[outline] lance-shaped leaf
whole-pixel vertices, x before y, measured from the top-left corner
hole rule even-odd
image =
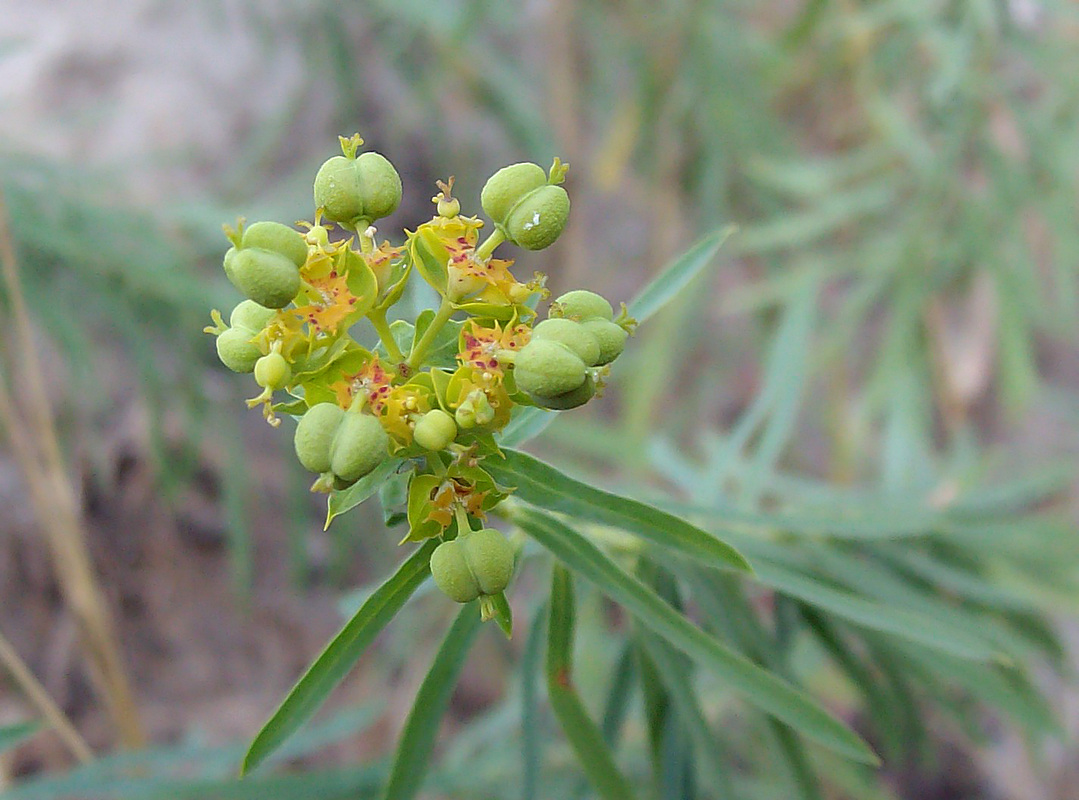
[[[409,557],[388,580],[369,596],[357,612],[331,641],[300,679],[252,742],[244,759],[241,773],[248,773],[260,764],[298,729],[311,718],[332,691],[344,678],[365,650],[427,577],[430,571],[429,560],[438,542],[429,541]]]
[[[795,730],[842,755],[869,764],[879,764],[877,756],[859,736],[832,716],[804,692],[759,666],[694,625],[641,582],[621,569],[590,541],[553,517],[531,509],[514,511],[513,520],[564,564],[592,583],[605,594],[621,604],[644,625],[691,658],[720,677],[748,703],[772,715]]]
[[[572,655],[575,620],[575,606],[570,575],[562,565],[556,564],[553,571],[548,630],[548,644],[546,670],[549,701],[566,737],[576,754],[586,774],[599,795],[607,800],[631,800],[635,796],[629,783],[619,770],[599,728],[588,714],[572,683]]]
[[[429,764],[439,728],[469,651],[481,624],[480,614],[474,602],[462,607],[442,644],[417,694],[399,743],[385,796],[386,800],[411,800],[420,789]]]
[[[484,463],[496,481],[515,488],[515,496],[533,505],[593,522],[623,529],[664,547],[714,566],[725,566],[750,572],[750,566],[737,550],[716,537],[680,518],[647,504],[598,489],[568,476],[550,465],[522,452],[504,449],[505,459],[490,458]]]
[[[629,313],[640,322],[654,315],[691,283],[711,262],[719,250],[731,235],[736,231],[736,227],[731,225],[708,234],[699,240],[677,259],[658,274],[628,305]]]
[[[330,494],[327,503],[327,516],[324,528],[328,528],[335,517],[348,511],[360,504],[376,493],[387,480],[393,475],[403,462],[399,459],[390,458],[383,462],[371,472],[343,491],[335,491]]]

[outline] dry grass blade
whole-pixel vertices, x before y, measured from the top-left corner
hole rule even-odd
[[[69,750],[80,762],[87,763],[93,760],[93,754],[89,747],[68,718],[52,699],[46,690],[34,676],[28,666],[24,663],[8,640],[0,632],[0,661],[23,691],[28,699],[55,730]]]
[[[32,325],[19,280],[16,256],[4,198],[0,190],[0,265],[15,332],[17,359],[8,354],[4,372],[20,389],[13,393],[5,380],[0,380],[0,425],[5,429],[26,480],[35,514],[45,534],[65,600],[76,619],[92,672],[124,746],[138,747],[145,743],[136,706],[122,662],[111,619],[92,566],[80,520],[76,498],[66,474],[40,366],[35,354]]]

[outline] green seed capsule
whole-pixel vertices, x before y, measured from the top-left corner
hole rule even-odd
[[[336,156],[327,160],[318,171],[314,183],[314,199],[316,207],[322,208],[325,219],[353,226],[363,223],[368,224],[392,213],[399,206],[402,196],[402,186],[399,174],[385,157],[375,152],[366,152],[353,159],[346,156]]]
[[[287,258],[297,267],[301,267],[305,264],[308,253],[308,247],[303,234],[286,225],[270,221],[260,221],[244,229],[242,237],[242,249],[262,249],[281,254]]]
[[[600,354],[596,365],[605,365],[611,363],[623,352],[628,334],[622,327],[610,321],[602,319],[592,319],[583,321],[582,326],[594,336],[600,345]]]
[[[518,352],[515,360],[514,375],[517,386],[524,392],[537,397],[553,397],[575,390],[584,383],[587,375],[585,362],[575,353],[564,345],[558,342],[540,339],[532,341]]]
[[[536,164],[524,162],[511,165],[498,170],[485,184],[481,192],[481,204],[484,211],[497,225],[504,225],[515,205],[529,193],[547,184],[547,176],[543,169]]]
[[[586,403],[595,395],[596,389],[594,379],[589,375],[581,386],[569,392],[552,397],[535,397],[538,406],[552,410],[566,410],[578,407]]]
[[[389,438],[378,419],[367,413],[346,413],[344,419],[333,438],[330,469],[334,475],[347,482],[355,481],[372,471],[388,457]]]
[[[230,325],[234,328],[240,328],[250,331],[252,337],[264,329],[277,312],[276,309],[266,308],[251,300],[244,300],[235,307],[230,315]]]
[[[514,561],[513,549],[500,531],[493,529],[483,529],[478,531],[468,531],[454,540],[441,544],[432,554],[430,564],[432,576],[437,586],[455,602],[467,603],[481,596],[498,594],[507,587],[512,576]]]
[[[414,430],[414,440],[419,446],[431,451],[440,451],[453,442],[457,434],[457,426],[453,416],[440,409],[434,409],[423,416],[417,423]]]
[[[247,297],[262,306],[273,309],[283,308],[295,297],[301,287],[301,279],[298,268],[288,257],[276,252],[259,249],[229,250],[226,259],[226,273],[234,285]]]
[[[335,435],[343,420],[346,412],[335,403],[319,403],[310,408],[301,418],[297,427],[294,439],[295,450],[301,464],[311,472],[322,473],[330,471],[332,446]]]
[[[251,373],[262,354],[259,347],[250,341],[254,334],[248,330],[234,327],[222,332],[216,339],[216,349],[220,360],[229,369],[238,373]]]
[[[573,290],[556,299],[554,304],[562,317],[580,321],[595,318],[600,318],[610,321],[614,316],[611,304],[601,296],[588,290]]]
[[[485,393],[479,389],[473,389],[465,398],[455,410],[454,419],[459,428],[467,430],[478,426],[482,427],[491,423],[495,417],[495,410]]]
[[[588,366],[594,366],[600,358],[600,346],[594,335],[579,323],[571,319],[557,318],[552,318],[540,322],[533,330],[532,340],[539,339],[558,342],[563,344],[575,353]]]
[[[254,366],[254,375],[256,383],[260,386],[275,391],[283,388],[291,377],[291,368],[288,362],[280,353],[272,352],[258,359]]]
[[[551,245],[560,236],[566,225],[570,209],[569,196],[563,187],[555,185],[544,185],[534,190],[524,197],[511,211],[504,224],[506,234],[512,242],[527,250],[541,250]]]

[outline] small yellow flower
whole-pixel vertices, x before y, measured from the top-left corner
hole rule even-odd
[[[393,273],[393,263],[401,258],[406,249],[406,246],[393,246],[387,241],[383,241],[378,247],[371,252],[362,254],[367,263],[375,275],[380,295],[388,289],[391,282],[391,277]]]
[[[487,373],[500,380],[503,375],[506,364],[499,360],[499,354],[504,351],[517,351],[527,344],[531,336],[531,329],[525,324],[507,324],[504,328],[497,322],[490,328],[481,326],[473,320],[469,320],[462,329],[462,348],[456,357],[463,366],[472,366],[480,376]]]
[[[407,447],[413,440],[414,420],[431,410],[430,396],[429,391],[419,386],[406,384],[394,387],[386,394],[381,413],[381,421],[387,432],[396,440],[399,445]]]
[[[489,370],[481,370],[465,365],[456,371],[449,382],[447,392],[447,404],[455,413],[458,424],[466,428],[477,426],[501,429],[509,422],[512,402],[501,378],[501,373],[496,373]]]
[[[449,527],[455,517],[454,510],[459,505],[471,516],[482,519],[486,518],[486,512],[483,505],[489,491],[478,491],[475,484],[461,477],[453,477],[443,481],[434,492],[432,496],[433,509],[426,519],[436,522],[444,529]]]
[[[282,310],[275,315],[263,330],[259,332],[253,341],[257,344],[264,355],[275,349],[281,353],[291,364],[299,352],[309,348],[310,340],[304,333],[302,329],[302,322],[296,318],[291,310]]]
[[[375,415],[380,415],[393,388],[392,381],[395,373],[389,369],[376,357],[372,357],[360,370],[352,374],[343,374],[342,379],[331,385],[336,395],[338,405],[344,408],[349,408],[357,397],[361,397]]]
[[[308,324],[315,335],[326,333],[335,335],[344,321],[352,312],[359,298],[355,297],[348,288],[346,275],[331,270],[323,277],[309,279],[308,283],[314,292],[308,291],[309,303],[295,309],[291,312],[303,322]],[[318,296],[312,297],[316,292]]]

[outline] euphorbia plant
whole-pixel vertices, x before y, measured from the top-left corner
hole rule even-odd
[[[353,137],[341,140],[343,154],[327,160],[314,179],[314,218],[295,229],[270,221],[226,230],[233,246],[225,256],[225,274],[247,298],[231,312],[228,325],[216,310],[212,328],[222,362],[236,372],[253,373],[261,392],[250,400],[275,427],[283,417],[296,417],[295,450],[302,465],[317,475],[311,490],[329,493],[328,522],[379,492],[390,524],[408,523],[401,544],[415,548],[393,575],[375,591],[309,669],[256,738],[245,761],[245,770],[258,765],[312,714],[380,631],[427,578],[463,607],[421,689],[400,744],[386,796],[411,797],[418,789],[440,719],[480,620],[495,619],[508,636],[513,624],[505,590],[510,586],[519,550],[490,519],[495,513],[540,544],[561,563],[554,574],[548,636],[549,692],[553,708],[595,787],[607,797],[628,797],[629,788],[573,689],[569,652],[574,626],[569,572],[584,578],[625,608],[661,641],[715,672],[749,702],[835,751],[866,762],[875,757],[858,737],[799,690],[697,627],[648,583],[622,567],[627,554],[673,555],[709,569],[747,571],[747,561],[720,538],[655,507],[588,486],[511,447],[540,431],[551,412],[576,408],[597,396],[635,325],[659,309],[706,265],[727,235],[723,231],[702,240],[617,312],[606,299],[584,288],[565,292],[548,304],[544,275],[518,280],[510,260],[494,255],[502,245],[540,251],[555,242],[568,221],[571,200],[562,186],[567,167],[556,158],[548,171],[528,162],[505,167],[486,180],[480,206],[493,225],[463,213],[451,179],[438,183],[435,215],[395,243],[380,238],[374,224],[400,205],[402,182],[390,162]],[[439,293],[439,305],[411,319],[389,320],[414,271]],[[575,521],[621,529],[626,536],[593,538],[573,528]],[[378,346],[368,350],[353,337],[353,327],[366,320],[378,336]],[[401,510],[394,509],[396,492],[380,490],[407,484]]]

